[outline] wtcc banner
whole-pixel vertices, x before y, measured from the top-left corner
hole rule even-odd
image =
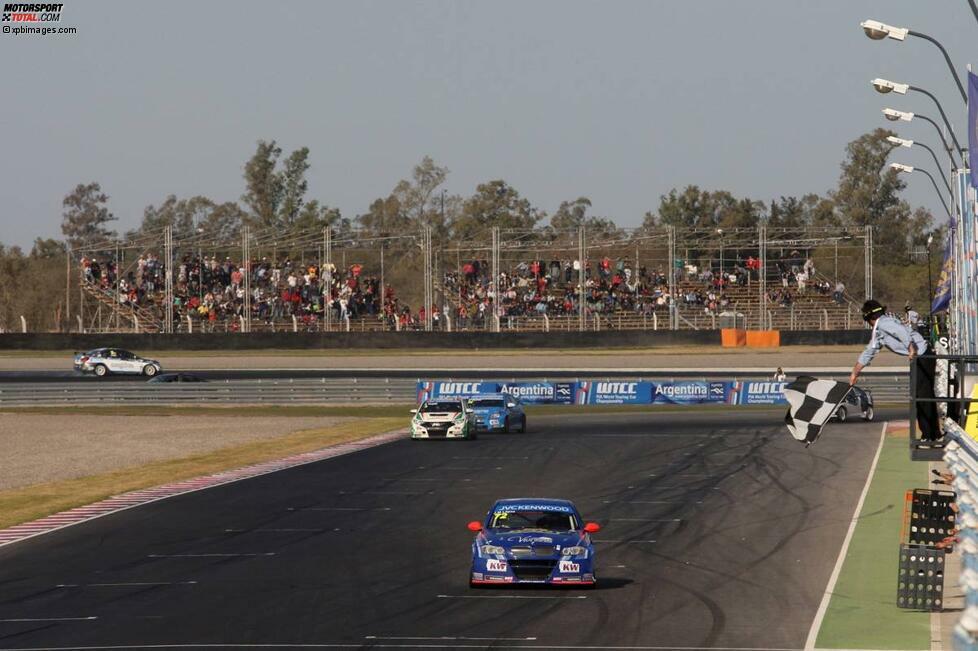
[[[526,404],[628,405],[674,404],[683,405],[706,404],[766,405],[786,404],[783,389],[787,383],[766,381],[681,381],[671,382],[625,381],[536,382],[434,381],[422,381],[417,384],[418,402],[436,398],[467,398],[480,395],[504,393],[517,397]]]
[[[707,404],[711,403],[718,404],[729,403],[732,382],[685,381],[683,382],[659,383],[652,383],[651,403],[684,404]]]
[[[467,398],[487,394],[503,393],[515,396],[526,404],[573,404],[577,382],[510,382],[506,383],[477,381],[468,382],[446,381],[424,381],[417,384],[418,404],[427,399],[440,398]]]
[[[731,398],[730,404],[749,405],[753,404],[778,405],[788,403],[783,392],[788,383],[784,382],[760,381],[742,381],[732,383]]]

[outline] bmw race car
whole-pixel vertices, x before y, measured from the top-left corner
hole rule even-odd
[[[509,432],[518,427],[521,434],[526,432],[526,417],[522,404],[517,397],[502,393],[496,394],[482,394],[468,399],[468,405],[475,416],[476,428],[481,430]]]
[[[537,584],[593,586],[596,582],[594,549],[589,535],[600,530],[600,525],[591,522],[585,524],[574,504],[567,500],[535,498],[500,499],[490,509],[484,521],[469,522],[468,529],[478,532],[472,545],[472,563],[470,573],[470,586],[532,583]]]
[[[474,414],[467,407],[466,400],[459,398],[444,398],[424,401],[417,410],[411,410],[414,415],[411,422],[411,438],[416,440],[421,439],[476,439],[475,422]]]
[[[75,355],[73,365],[75,370],[84,373],[92,373],[100,378],[110,374],[133,374],[153,377],[162,371],[162,366],[158,361],[144,358],[134,355],[131,351],[115,348],[100,348]]]

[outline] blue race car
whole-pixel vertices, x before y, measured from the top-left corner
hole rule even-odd
[[[532,583],[537,584],[592,586],[596,584],[593,545],[589,535],[600,530],[600,525],[590,522],[585,524],[574,504],[566,500],[538,498],[499,499],[490,509],[484,521],[470,522],[467,528],[478,533],[472,545],[472,563],[470,573],[470,586]]]
[[[518,398],[505,393],[481,394],[468,399],[469,408],[475,415],[476,430],[500,431],[508,433],[518,427],[521,434],[526,432],[526,417],[522,404]]]

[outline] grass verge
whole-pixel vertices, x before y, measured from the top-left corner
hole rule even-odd
[[[930,649],[930,613],[898,609],[896,603],[898,556],[905,493],[907,489],[927,486],[927,465],[910,461],[906,433],[897,431],[886,436],[875,473],[866,498],[838,580],[816,640],[816,648],[839,649]]]
[[[406,420],[402,418],[383,418],[360,419],[325,428],[305,430],[267,440],[229,447],[202,454],[142,465],[93,476],[47,483],[0,492],[0,528],[6,527],[93,502],[128,491],[155,486],[309,451],[332,445],[356,440],[405,426]]]

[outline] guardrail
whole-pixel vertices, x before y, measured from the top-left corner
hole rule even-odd
[[[959,509],[957,520],[960,543],[956,546],[962,553],[961,570],[959,582],[965,593],[965,606],[955,627],[953,636],[954,646],[957,651],[975,651],[978,647],[978,441],[971,437],[952,419],[948,418],[944,422],[945,433],[950,440],[945,450],[944,460],[952,477],[951,485],[957,495],[956,501]]]
[[[410,378],[322,378],[310,379],[233,380],[192,383],[102,382],[97,381],[54,383],[0,383],[0,406],[15,406],[137,404],[376,404],[413,404],[417,397],[417,380]],[[907,375],[868,376],[860,386],[872,391],[876,403],[907,401],[909,389]],[[657,382],[715,380],[719,378],[666,378],[656,377]],[[513,382],[549,381],[554,379],[542,378],[513,378]],[[600,382],[603,378],[597,375],[581,379]],[[745,376],[725,379],[758,379]],[[571,378],[559,378],[560,382],[575,380]]]

